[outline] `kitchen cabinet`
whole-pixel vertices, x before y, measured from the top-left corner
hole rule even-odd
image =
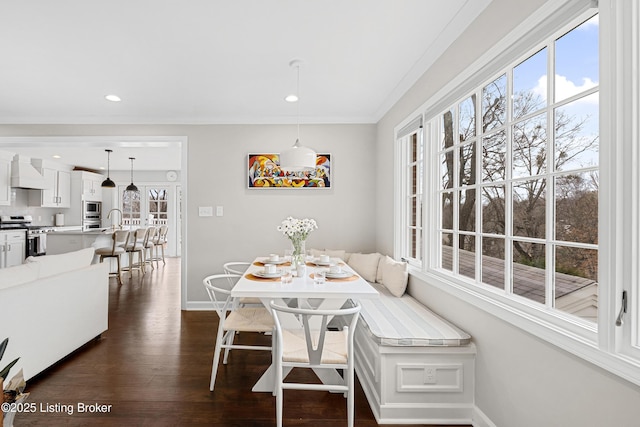
[[[71,193],[71,167],[64,165],[39,159],[32,159],[32,165],[43,175],[48,189],[40,190],[31,190],[29,197],[29,204],[33,206],[62,208],[66,208],[70,207]]]
[[[73,171],[74,175],[73,179],[81,179],[82,199],[85,201],[102,201],[102,189],[101,184],[104,179],[102,175],[90,172],[80,171]]]
[[[13,158],[13,153],[8,152],[0,150],[0,206],[9,206],[11,203],[11,162]]]
[[[0,231],[0,268],[10,267],[22,264],[26,257],[26,230],[12,230],[10,231]]]

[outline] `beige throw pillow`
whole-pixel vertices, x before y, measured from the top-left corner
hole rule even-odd
[[[379,270],[381,270],[381,282],[395,297],[401,297],[405,292],[408,281],[408,277],[407,264],[404,262],[398,262],[386,255],[380,262]]]
[[[365,254],[357,253],[353,253],[349,258],[348,265],[354,269],[361,277],[370,282],[375,282],[376,280],[380,254],[378,253]]]

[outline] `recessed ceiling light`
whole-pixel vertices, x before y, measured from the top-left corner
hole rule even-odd
[[[52,157],[56,159],[60,159],[62,157],[59,155],[53,155]]]
[[[291,94],[285,97],[285,101],[292,103],[296,102],[299,100],[298,96],[294,94]]]
[[[116,95],[112,94],[108,95],[106,95],[105,98],[110,101],[115,102],[120,102],[121,100],[121,98]]]

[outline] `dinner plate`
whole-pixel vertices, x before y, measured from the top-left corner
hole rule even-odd
[[[277,269],[276,272],[272,273],[268,273],[262,270],[259,270],[252,273],[254,275],[261,278],[274,278],[281,277],[283,273],[281,269]]]
[[[312,262],[317,265],[324,266],[328,266],[332,264],[331,260],[327,261],[322,261],[318,258],[317,258],[312,261]]]
[[[326,276],[327,278],[340,279],[348,278],[354,275],[353,274],[353,273],[347,271],[343,271],[338,273],[333,273],[329,271],[326,272]]]
[[[264,258],[262,261],[263,264],[270,264],[279,265],[288,262],[286,259],[282,258],[281,257],[278,261],[274,261],[270,260],[267,256],[267,258]]]

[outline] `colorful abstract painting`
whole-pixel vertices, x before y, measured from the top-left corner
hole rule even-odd
[[[315,171],[305,172],[285,172],[279,168],[279,154],[249,154],[248,159],[248,188],[331,188],[331,154],[317,154],[316,167]]]

